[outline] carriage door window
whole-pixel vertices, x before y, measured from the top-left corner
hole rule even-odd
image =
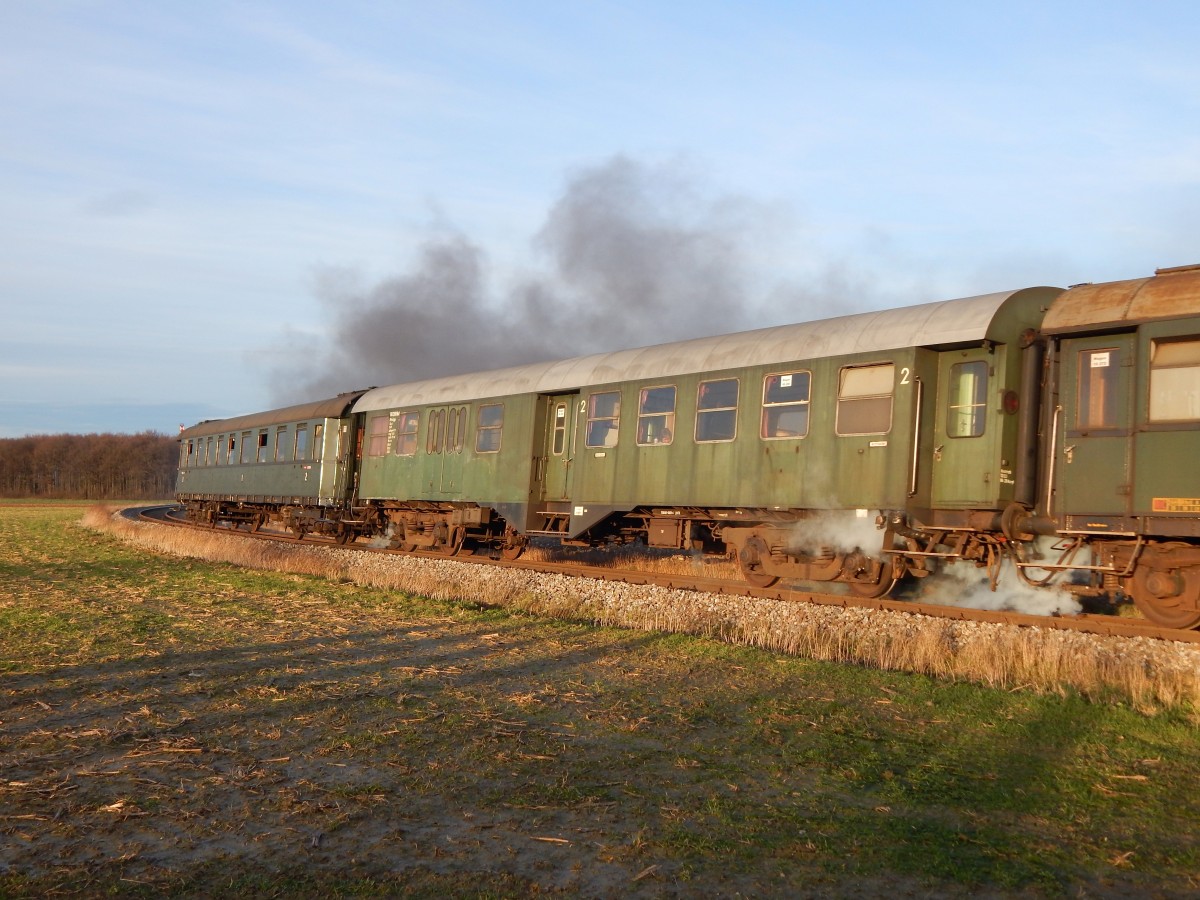
[[[237,439],[235,434],[229,434],[225,464],[234,464],[237,460],[236,452],[237,450]]]
[[[558,456],[562,455],[565,449],[566,425],[567,420],[566,415],[567,408],[565,403],[560,403],[555,406],[552,445],[552,454]]]
[[[454,431],[453,440],[453,449],[455,453],[459,453],[464,449],[467,430],[468,407],[460,407],[458,411],[457,425]]]
[[[1187,421],[1200,419],[1200,339],[1166,341],[1153,341],[1151,354],[1149,419],[1154,422]]]
[[[279,462],[286,461],[289,444],[287,440],[287,426],[278,426],[275,438],[275,461]]]
[[[1118,423],[1119,408],[1118,401],[1118,379],[1120,363],[1119,349],[1114,348],[1107,349],[1085,350],[1079,353],[1079,363],[1077,427],[1082,430],[1117,427]]]
[[[443,444],[444,410],[439,409],[429,412],[427,431],[427,443],[426,450],[428,454],[434,454],[441,453]]]
[[[314,425],[312,452],[312,460],[318,460],[322,459],[324,434],[324,423]]]
[[[949,438],[979,437],[985,433],[986,421],[987,389],[989,364],[985,359],[958,363],[951,366],[949,389],[947,393],[946,432]]]
[[[894,363],[842,368],[840,376],[836,421],[836,433],[841,436],[884,434],[890,431],[893,405]]]
[[[242,446],[241,453],[240,462],[244,464],[249,463],[254,461],[254,444],[252,440],[253,432],[249,431],[243,431],[241,437]]]
[[[264,429],[258,432],[257,461],[261,463],[266,462],[268,457],[268,431]]]
[[[293,454],[293,459],[298,460],[304,460],[308,458],[308,426],[303,424],[296,427]]]

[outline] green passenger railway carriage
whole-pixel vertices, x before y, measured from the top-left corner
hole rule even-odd
[[[734,556],[748,581],[765,587],[782,578],[841,583],[864,597],[884,595],[903,577],[924,578],[949,561],[973,561],[996,578],[1005,559],[1030,583],[1070,581],[1076,593],[1126,592],[1151,619],[1184,627],[1200,624],[1200,479],[1194,463],[1200,446],[1200,270],[1190,267],[1135,281],[1063,289],[1040,287],[371,389],[315,404],[195,426],[182,434],[179,496],[194,517],[214,523],[277,519],[296,532],[321,531],[345,540],[374,536],[400,548],[518,555],[532,536],[581,545],[640,541],[651,547],[705,550]],[[1051,536],[1058,550],[1048,560],[1033,551],[1040,536]],[[319,425],[323,435],[319,457],[311,435]]]

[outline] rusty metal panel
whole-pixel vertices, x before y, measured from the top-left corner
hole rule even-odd
[[[1106,283],[1081,285],[1067,290],[1054,301],[1043,322],[1043,330],[1049,334],[1081,331],[1097,326],[1125,323],[1135,323],[1172,317],[1200,315],[1200,265],[1161,270],[1153,277]]]

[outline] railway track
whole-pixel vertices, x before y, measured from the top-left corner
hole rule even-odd
[[[144,520],[202,531],[217,530],[246,538],[296,545],[350,549],[361,552],[411,556],[440,560],[452,559],[465,564],[522,569],[537,572],[618,582],[635,585],[655,585],[667,588],[845,608],[880,610],[939,618],[1078,632],[1091,634],[1200,644],[1200,630],[1184,630],[1164,628],[1142,619],[1092,614],[1041,616],[1023,613],[976,609],[893,599],[867,599],[849,595],[836,595],[776,585],[770,588],[758,588],[741,581],[689,575],[669,574],[568,562],[538,561],[526,559],[508,560],[465,554],[454,556],[428,551],[403,551],[361,543],[339,544],[332,539],[313,535],[298,538],[290,534],[267,530],[245,530],[196,525],[181,518],[182,508],[174,505],[131,509],[126,513]]]

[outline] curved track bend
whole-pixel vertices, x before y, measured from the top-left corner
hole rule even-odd
[[[1200,631],[1162,628],[1143,619],[1091,614],[1067,616],[1040,616],[1022,613],[974,609],[883,598],[869,599],[848,595],[834,595],[776,585],[769,588],[754,587],[744,581],[685,575],[671,575],[574,563],[495,559],[482,556],[462,555],[451,557],[440,553],[424,551],[409,552],[368,546],[363,542],[340,545],[331,539],[311,535],[303,539],[304,545],[338,547],[358,551],[454,560],[466,564],[520,568],[540,572],[637,584],[655,585],[677,589],[851,608],[862,608],[923,615],[931,617],[1063,630],[1122,637],[1136,637],[1200,644]],[[127,509],[127,515],[163,524],[208,531],[211,527],[193,525],[180,518],[183,509],[174,505]],[[223,533],[235,533],[244,538],[296,544],[302,540],[282,532],[222,529]]]

